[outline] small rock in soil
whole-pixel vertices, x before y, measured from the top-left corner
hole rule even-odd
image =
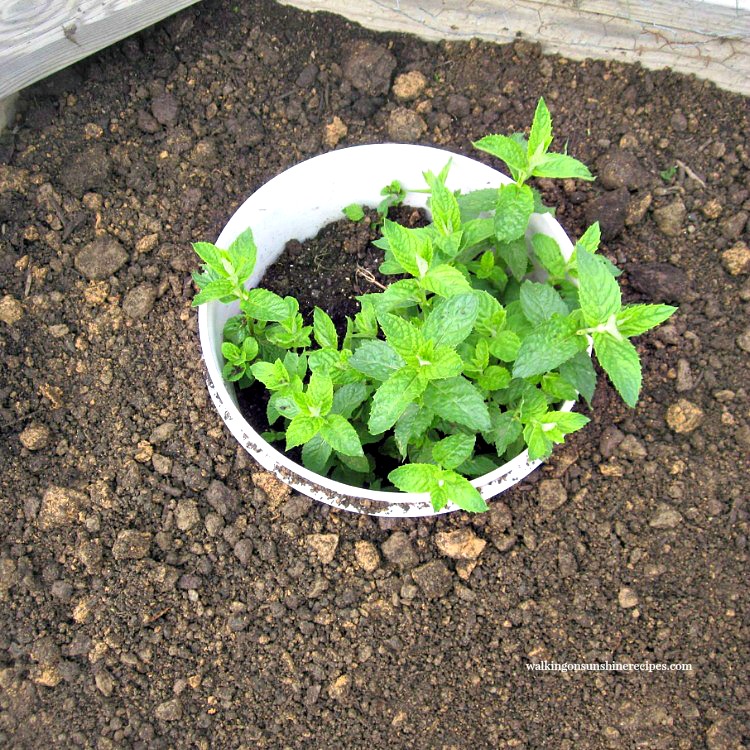
[[[634,590],[628,587],[624,587],[620,589],[618,596],[618,602],[621,607],[626,609],[628,608],[632,608],[638,605],[638,597]]]
[[[684,302],[690,293],[689,283],[684,270],[667,263],[656,262],[650,263],[634,264],[627,269],[628,278],[632,287],[646,296],[650,299],[660,303],[669,302]]]
[[[468,116],[471,112],[471,102],[467,97],[461,94],[452,94],[447,97],[445,105],[445,109],[448,114],[457,118],[462,118]]]
[[[176,424],[173,422],[166,422],[157,426],[151,433],[149,437],[149,442],[153,444],[161,444],[170,438],[176,429]]]
[[[79,513],[87,505],[87,497],[78,491],[57,486],[52,486],[44,493],[38,517],[39,527],[45,530],[70,524],[76,520]]]
[[[427,125],[421,116],[414,111],[404,108],[396,108],[390,115],[387,122],[387,129],[389,138],[396,142],[404,142],[408,143],[416,141],[424,134],[427,129]]]
[[[179,500],[175,513],[175,522],[178,529],[183,532],[191,529],[200,522],[200,515],[196,501],[188,499]]]
[[[690,365],[687,359],[682,358],[677,361],[677,372],[676,385],[675,387],[677,392],[686,392],[692,390],[695,384]]]
[[[743,747],[741,743],[742,729],[733,717],[723,717],[712,724],[706,732],[706,743],[708,750],[739,750]]]
[[[111,674],[105,669],[101,669],[95,676],[95,683],[98,690],[106,697],[111,697],[114,687],[114,683]]]
[[[86,191],[99,189],[107,184],[112,170],[112,162],[104,146],[96,144],[72,156],[61,170],[59,177],[60,182],[66,190],[79,197],[83,196]]]
[[[618,447],[617,454],[631,461],[637,461],[642,460],[647,457],[647,450],[644,444],[633,435],[626,435]]]
[[[623,187],[612,192],[607,192],[588,202],[585,209],[586,222],[590,225],[596,221],[600,223],[602,238],[606,241],[612,240],[621,234],[624,228],[630,202],[630,195],[627,189]]]
[[[598,177],[601,185],[608,190],[615,190],[623,187],[630,190],[634,190],[645,186],[649,183],[651,178],[649,173],[642,165],[636,156],[627,150],[617,150],[604,155],[598,160],[596,165]]]
[[[603,457],[607,459],[613,457],[620,443],[624,440],[625,436],[620,429],[613,425],[609,425],[604,430],[601,436],[599,444],[599,451]]]
[[[647,192],[642,194],[638,194],[632,197],[628,205],[625,220],[625,226],[633,226],[639,224],[644,218],[653,201],[652,193]]]
[[[544,511],[549,513],[562,506],[568,499],[567,492],[562,482],[558,479],[545,479],[539,482],[538,489],[538,499],[540,508]]]
[[[5,295],[0,301],[0,321],[10,326],[19,322],[23,316],[24,311],[22,303],[17,299],[10,295]]]
[[[654,210],[653,215],[659,230],[665,235],[669,237],[675,237],[680,235],[687,215],[687,210],[682,200],[678,198],[671,203]]]
[[[148,283],[144,283],[137,286],[127,293],[123,302],[123,311],[130,319],[141,319],[147,316],[152,309],[156,299],[157,291],[153,285]]]
[[[729,274],[735,276],[750,273],[750,249],[744,242],[740,242],[722,253],[722,263]]]
[[[254,548],[252,541],[244,537],[235,544],[233,550],[236,557],[243,566],[247,566],[252,558],[252,553]]]
[[[486,541],[478,537],[474,532],[467,528],[454,531],[437,533],[435,540],[438,550],[444,555],[450,558],[458,560],[474,560],[478,558],[486,545]]]
[[[335,534],[313,534],[305,536],[305,543],[316,555],[322,564],[329,564],[333,561],[339,541],[339,535]]]
[[[354,87],[372,95],[387,94],[390,88],[391,76],[396,66],[396,60],[392,53],[382,46],[373,42],[363,40],[359,40],[348,46],[345,52],[342,64],[343,75]]]
[[[412,577],[423,593],[428,599],[440,598],[448,594],[452,587],[453,583],[453,576],[451,572],[443,562],[438,560],[434,560],[423,565],[415,569],[412,573]]]
[[[253,147],[259,145],[265,137],[265,131],[260,121],[251,115],[241,115],[236,118],[229,118],[226,123],[226,128],[231,137],[232,143],[239,148],[243,148]]]
[[[666,417],[667,424],[675,433],[689,433],[696,429],[701,423],[703,419],[703,411],[696,405],[685,399],[681,399],[669,407]]]
[[[381,546],[382,553],[388,561],[397,565],[402,568],[407,568],[412,567],[417,564],[418,558],[406,533],[398,531],[392,534]]]
[[[725,218],[718,224],[722,235],[729,240],[735,240],[741,235],[744,230],[750,215],[745,211],[739,211],[739,212]]]
[[[128,254],[117,240],[109,236],[98,238],[84,247],[75,257],[75,268],[89,280],[104,280],[116,273],[128,260]]]
[[[393,86],[392,91],[396,99],[400,101],[410,101],[419,97],[424,91],[428,81],[422,72],[414,70],[397,76]]]
[[[312,501],[308,498],[298,493],[294,493],[281,508],[281,513],[287,520],[296,520],[306,515],[309,511],[312,505]]]
[[[750,352],[750,326],[737,338],[737,344],[739,348],[746,352]]]
[[[251,474],[254,485],[264,491],[268,497],[272,507],[275,507],[288,498],[291,492],[290,486],[286,484],[276,477],[273,473],[264,471]]]
[[[709,220],[714,220],[719,218],[723,211],[723,207],[720,201],[714,198],[707,201],[700,209],[704,217]]]
[[[168,92],[155,96],[152,102],[151,107],[152,113],[154,117],[161,125],[168,126],[174,125],[177,121],[179,115],[180,107],[178,102],[174,95]]]
[[[380,565],[380,557],[374,544],[368,541],[360,540],[355,543],[355,556],[358,564],[365,572],[370,573],[374,572]]]
[[[570,577],[576,574],[578,570],[578,564],[574,555],[564,543],[561,543],[558,549],[558,568],[562,577]]]
[[[168,700],[158,705],[155,710],[154,714],[156,718],[161,721],[178,721],[182,716],[182,706],[181,701],[177,698]]]
[[[148,556],[151,544],[151,533],[143,532],[131,529],[120,531],[112,547],[112,554],[115,560],[134,559],[142,559]]]
[[[137,114],[137,127],[143,132],[151,134],[155,133],[161,130],[161,127],[157,120],[152,115],[152,114],[145,110],[140,110]]]
[[[649,522],[649,526],[658,529],[670,529],[674,528],[680,524],[682,520],[682,516],[679,511],[664,503],[660,503]]]
[[[41,450],[47,446],[50,434],[50,429],[45,425],[37,422],[33,422],[24,429],[20,435],[20,440],[23,446],[29,450],[34,451]]]
[[[338,116],[334,116],[331,122],[324,127],[323,143],[329,148],[333,148],[348,134],[348,129],[345,123]]]
[[[500,500],[492,503],[488,512],[487,511],[488,526],[493,529],[501,532],[511,527],[513,521],[512,514],[508,506]]]
[[[328,687],[328,694],[330,698],[339,701],[344,701],[349,692],[351,685],[351,677],[348,675],[339,675]]]

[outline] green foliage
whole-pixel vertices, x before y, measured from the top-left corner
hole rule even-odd
[[[382,221],[383,273],[405,275],[380,293],[360,296],[360,311],[340,329],[323,309],[315,308],[311,325],[302,318],[297,301],[261,288],[246,289],[257,257],[252,232],[247,229],[225,250],[205,242],[193,245],[203,264],[193,276],[200,290],[193,303],[237,301],[241,312],[226,322],[222,347],[225,378],[243,388],[256,380],[269,391],[268,422],[279,426],[266,434],[272,440],[285,440],[286,450],[301,448],[302,463],[313,472],[368,486],[380,486],[375,467],[383,455],[403,462],[387,476],[394,487],[407,492],[428,493],[436,511],[452,503],[470,512],[486,511],[487,505],[468,478],[487,473],[527,448],[530,460],[548,458],[554,447],[589,421],[583,414],[560,410],[561,403],[583,397],[590,405],[597,380],[590,349],[624,401],[635,407],[641,386],[641,364],[630,337],[644,333],[673,315],[675,307],[655,304],[623,305],[616,277],[620,271],[598,251],[601,234],[597,223],[588,228],[567,260],[554,238],[539,233],[527,238],[530,216],[542,209],[538,193],[525,182],[534,177],[593,178],[585,166],[568,155],[549,151],[553,138],[551,116],[540,99],[528,137],[489,135],[474,145],[506,162],[515,182],[462,195],[447,188],[450,161],[440,173],[424,172],[432,221],[426,228],[407,228],[386,218],[388,208],[403,202],[406,192],[397,180],[383,189],[378,212]],[[342,210],[354,222],[364,218],[362,207],[354,203]]]

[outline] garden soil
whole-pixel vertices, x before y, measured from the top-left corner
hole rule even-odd
[[[0,142],[0,745],[9,748],[493,748],[620,748],[736,750],[749,747],[748,464],[750,429],[748,378],[750,120],[747,100],[695,79],[618,63],[570,62],[529,44],[429,43],[403,35],[374,34],[328,14],[310,15],[266,2],[214,2],[208,0],[25,91],[16,124]],[[598,181],[540,185],[572,236],[599,218],[605,231],[604,252],[620,266],[626,299],[680,304],[673,321],[637,342],[645,369],[642,401],[630,411],[603,380],[597,388],[591,422],[524,483],[495,500],[486,515],[386,521],[338,512],[290,492],[246,458],[210,404],[203,378],[193,296],[191,240],[213,240],[242,200],[285,167],[332,148],[393,140],[427,143],[492,161],[469,146],[482,135],[528,127],[540,94],[553,111],[557,145],[593,166]],[[542,672],[544,662],[690,664],[692,671]]]

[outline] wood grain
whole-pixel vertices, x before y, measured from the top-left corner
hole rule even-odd
[[[0,100],[26,86],[63,68],[198,1],[196,0],[0,0]]]
[[[530,40],[540,42],[546,51],[559,53],[575,59],[598,58],[640,63],[649,68],[666,68],[712,80],[723,88],[750,95],[750,0],[721,0],[721,5],[695,0],[357,0],[279,0],[284,4],[307,10],[335,12],[372,29],[413,33],[427,39],[469,39],[475,37],[501,43],[512,41],[518,32]]]

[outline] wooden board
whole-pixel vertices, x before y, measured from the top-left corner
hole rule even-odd
[[[0,101],[24,87],[61,69],[198,1],[196,0],[0,0]]]
[[[426,39],[468,39],[475,37],[497,42],[509,42],[520,32],[524,37],[541,43],[546,52],[556,52],[575,59],[596,58],[638,62],[649,68],[668,68],[712,80],[723,88],[750,95],[750,0],[717,0],[716,4],[697,0],[356,0],[279,0],[285,4],[312,11],[331,11],[374,30],[414,33]]]

